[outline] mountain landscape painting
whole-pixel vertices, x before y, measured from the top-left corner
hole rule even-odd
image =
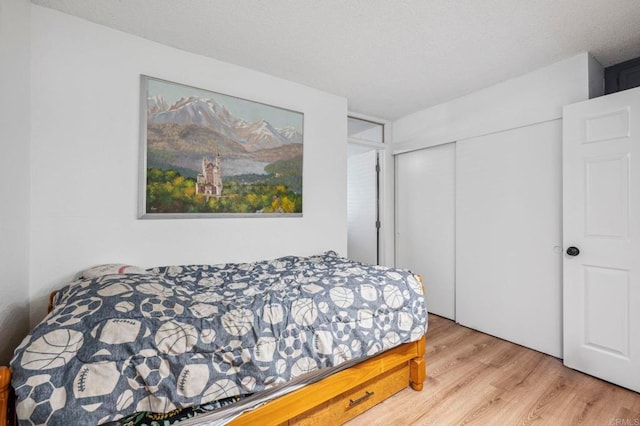
[[[211,215],[256,216],[301,216],[302,210],[303,122],[302,113],[154,78],[142,76],[142,108],[147,117],[142,119],[143,181],[143,199],[141,203],[141,216],[164,217],[173,215],[198,217]]]

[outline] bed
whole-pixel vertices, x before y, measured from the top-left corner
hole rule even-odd
[[[360,264],[328,252],[319,256],[286,258],[248,264],[175,266],[147,269],[111,265],[86,271],[76,280],[55,293],[49,314],[18,347],[11,364],[18,417],[22,424],[67,424],[80,418],[87,424],[107,424],[138,412],[167,413],[231,398],[242,400],[228,407],[244,406],[243,410],[221,420],[214,416],[227,411],[227,407],[186,420],[183,424],[286,424],[341,423],[409,385],[420,391],[424,380],[424,334],[426,330],[426,310],[419,278],[407,271]],[[11,369],[0,368],[0,405],[6,405]],[[7,411],[0,406],[0,422]],[[260,399],[271,392],[274,398]]]

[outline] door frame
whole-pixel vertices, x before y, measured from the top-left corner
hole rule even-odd
[[[391,133],[391,122],[383,119],[349,111],[347,116],[353,118],[379,124],[383,126],[383,143],[369,141],[347,137],[347,145],[351,144],[369,147],[377,150],[380,169],[378,173],[378,217],[380,222],[380,226],[378,230],[378,264],[390,267],[395,266],[394,217],[394,159],[392,154]]]

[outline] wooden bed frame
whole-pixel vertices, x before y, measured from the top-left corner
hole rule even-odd
[[[280,397],[243,414],[227,424],[231,426],[266,425],[312,425],[341,424],[358,415],[408,386],[417,391],[421,391],[426,375],[426,367],[424,358],[426,341],[424,335],[419,341],[403,344],[312,384]],[[11,368],[0,365],[0,426],[16,424],[14,404],[11,386]],[[51,309],[55,292],[50,295],[49,312]]]

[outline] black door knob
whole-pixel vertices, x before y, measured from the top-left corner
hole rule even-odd
[[[580,252],[580,250],[576,247],[570,246],[572,247],[567,248],[566,253],[570,256],[577,256]]]

